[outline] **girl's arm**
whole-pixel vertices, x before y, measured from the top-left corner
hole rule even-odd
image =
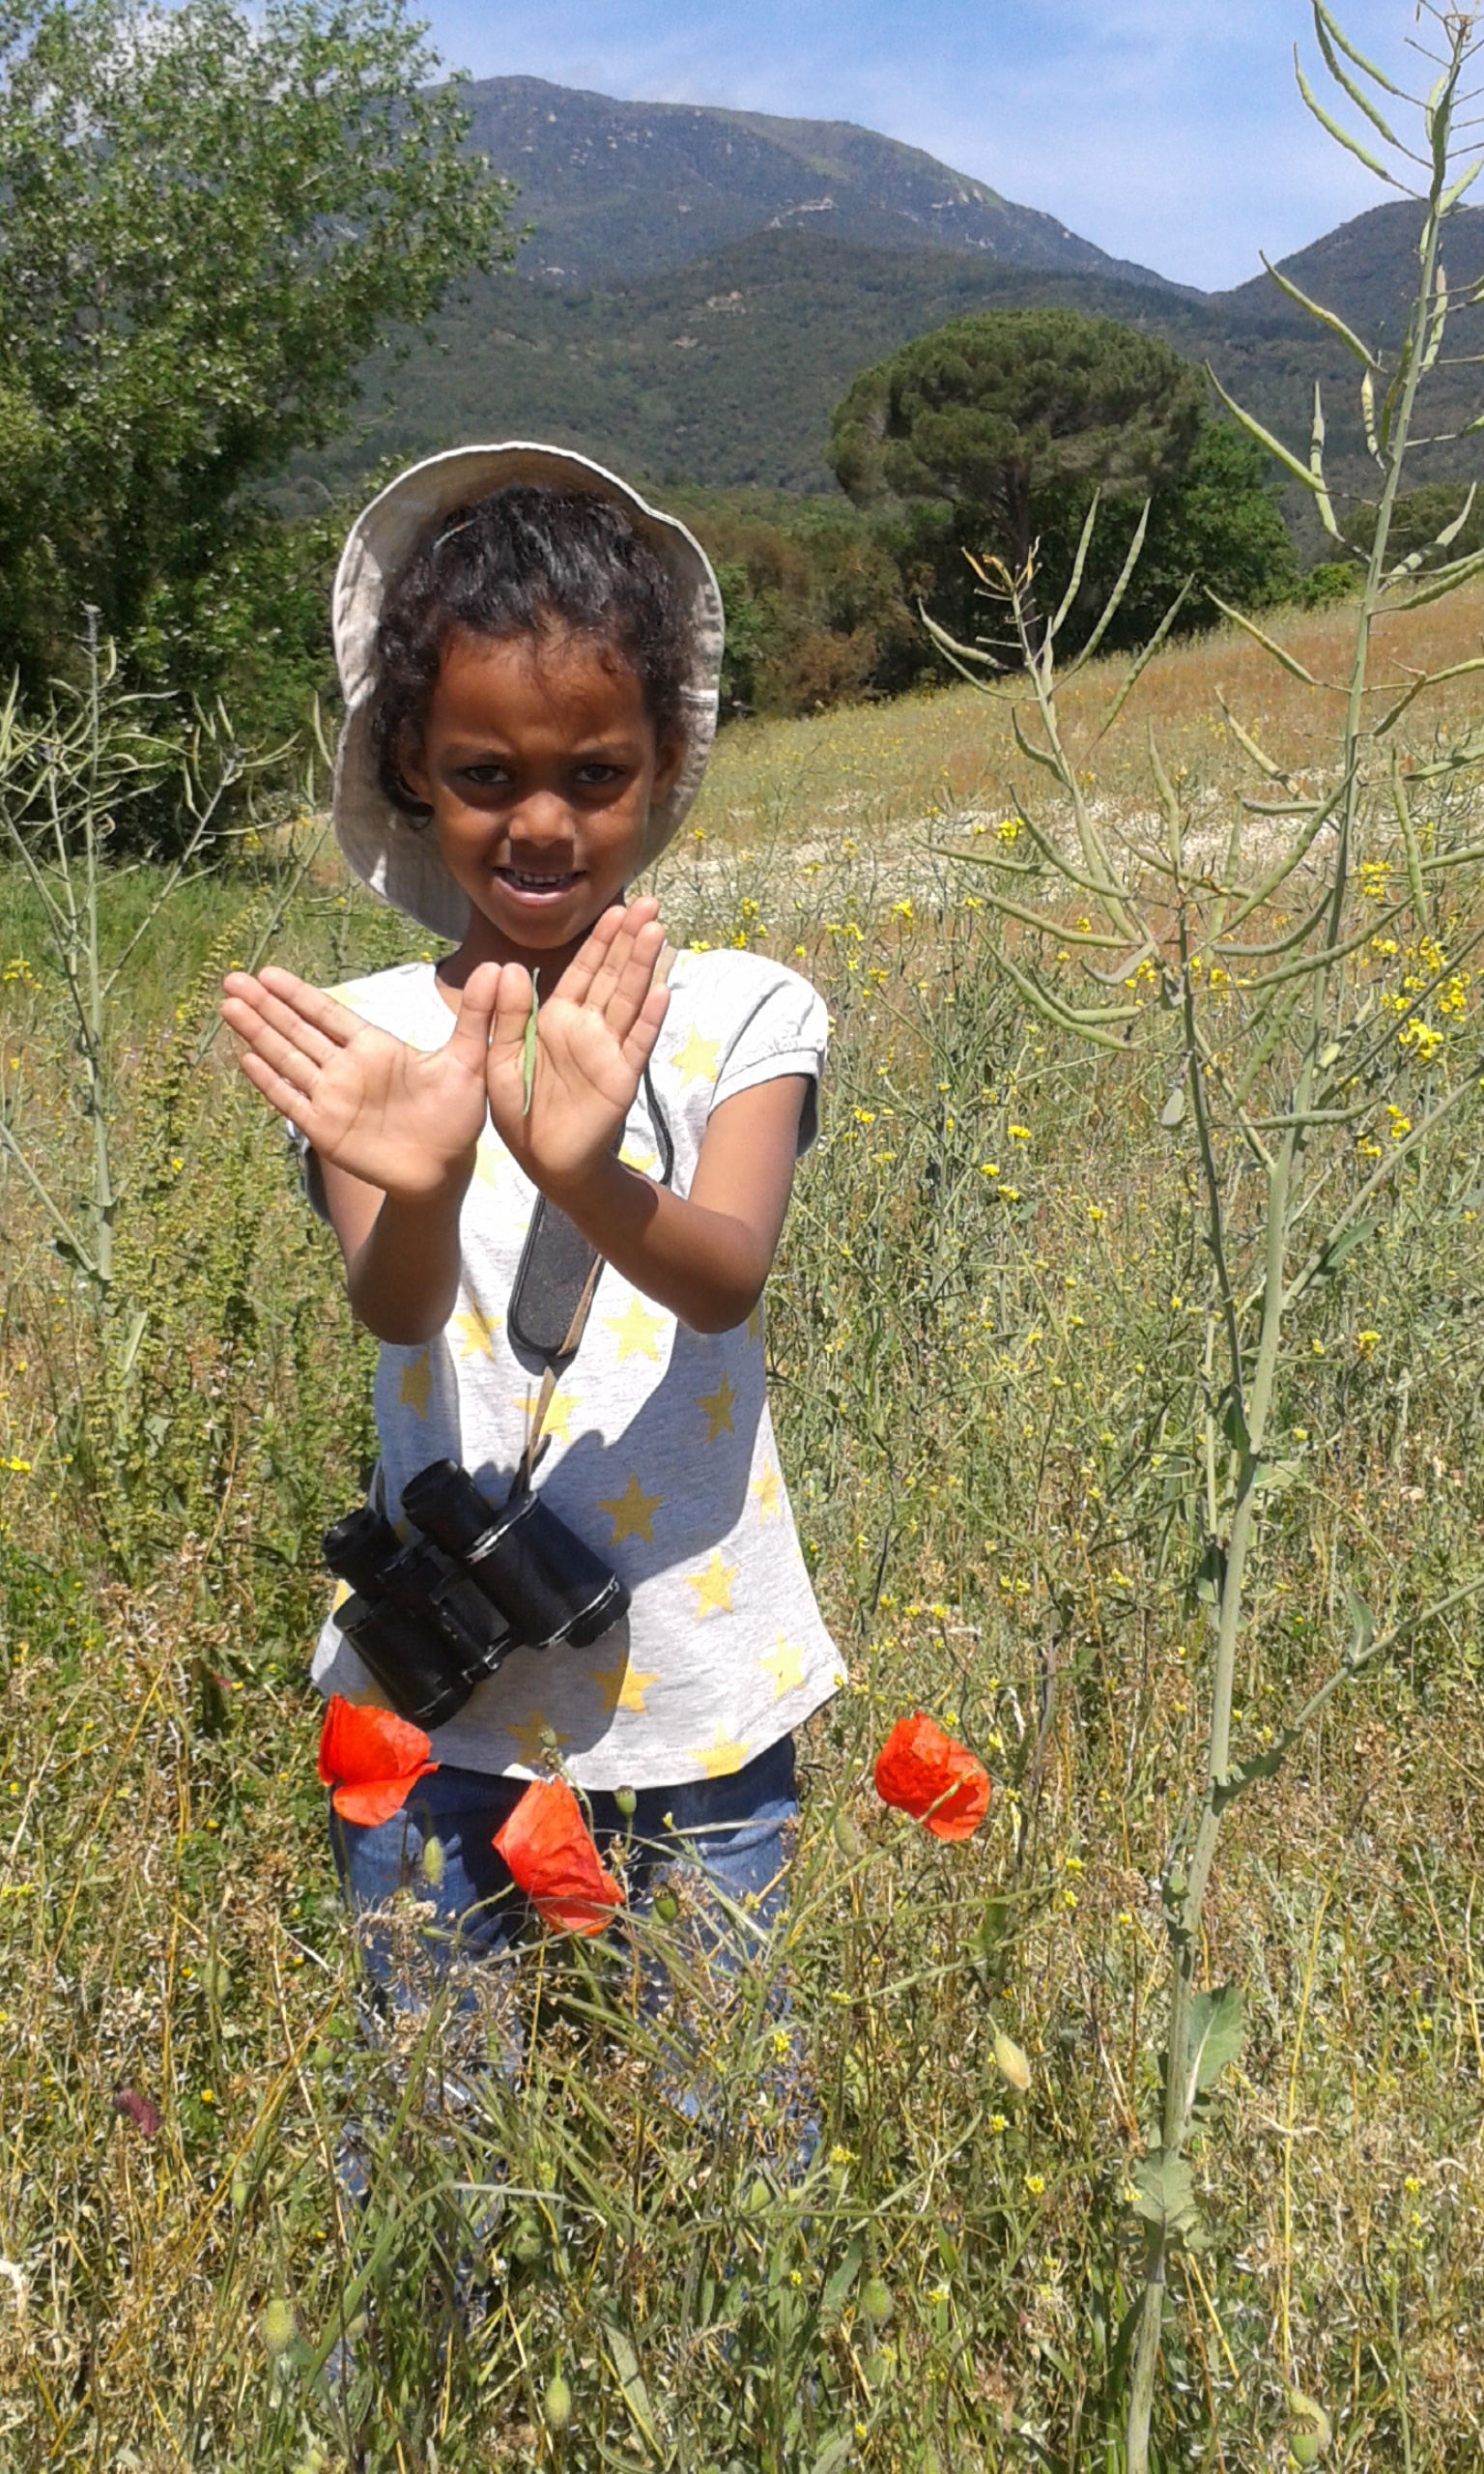
[[[791,1191],[800,1116],[809,1085],[805,1076],[789,1075],[746,1090],[717,1107],[708,1122],[689,1197],[680,1197],[605,1154],[585,1176],[571,1183],[545,1181],[544,1190],[623,1278],[699,1333],[722,1333],[744,1320],[757,1302],[771,1268]]]

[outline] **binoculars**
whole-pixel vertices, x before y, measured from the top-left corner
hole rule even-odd
[[[537,1494],[528,1490],[495,1511],[459,1464],[443,1458],[423,1469],[403,1491],[403,1511],[422,1535],[406,1545],[384,1516],[367,1504],[337,1522],[323,1539],[326,1562],[354,1594],[335,1610],[335,1621],[399,1715],[430,1733],[455,1716],[478,1682],[494,1673],[515,1648],[588,1647],[619,1621],[630,1605],[629,1590]]]

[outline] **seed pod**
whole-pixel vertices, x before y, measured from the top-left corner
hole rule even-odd
[[[888,2326],[894,2316],[895,2304],[891,2291],[879,2277],[871,2277],[861,2290],[860,2307],[863,2315],[872,2328],[880,2330]]]
[[[1327,2452],[1332,2439],[1332,2429],[1329,2418],[1322,2405],[1296,2389],[1286,2391],[1286,2403],[1292,2426],[1289,2434],[1289,2448],[1292,2459],[1299,2466],[1313,2466]]]
[[[233,2178],[230,2193],[230,2202],[234,2214],[240,2216],[244,2212],[248,2200],[248,2188],[244,2177],[240,2174]]]
[[[833,1827],[833,1835],[840,1852],[851,1862],[858,1860],[865,1851],[865,1843],[859,1828],[849,1815],[842,1811],[837,1814]]]
[[[653,1904],[656,1916],[667,1925],[672,1924],[678,1916],[679,1903],[672,1890],[665,1889],[656,1894]]]
[[[636,1810],[637,1802],[636,1793],[632,1787],[620,1786],[614,1793],[614,1802],[619,1815],[626,1821],[632,1819]]]
[[[435,1890],[442,1886],[445,1871],[445,1854],[441,1840],[434,1834],[424,1840],[421,1853],[421,1869],[425,1882]]]
[[[510,2253],[519,2265],[528,2266],[535,2264],[544,2255],[547,2247],[544,2229],[534,2215],[525,2214],[516,2224],[510,2241]]]
[[[1005,2081],[1016,2093],[1023,2094],[1030,2088],[1032,2075],[1029,2060],[1020,2047],[1002,2030],[996,2030],[993,2049],[995,2063]]]
[[[549,2382],[544,2399],[544,2415],[549,2428],[556,2431],[565,2431],[570,2424],[573,2408],[573,2400],[570,2385],[559,2370]]]
[[[263,2309],[259,2323],[259,2332],[267,2352],[275,2361],[293,2346],[297,2334],[297,2321],[292,2303],[281,2295],[270,2299]]]

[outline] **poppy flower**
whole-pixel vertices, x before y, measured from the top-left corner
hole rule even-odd
[[[604,1869],[572,1790],[560,1780],[540,1780],[529,1785],[493,1842],[518,1885],[552,1930],[589,1936],[604,1930],[613,1909],[622,1903],[623,1893],[617,1882]]]
[[[877,1791],[884,1801],[921,1821],[928,1831],[944,1840],[964,1840],[973,1834],[987,1811],[990,1790],[987,1771],[967,1748],[954,1741],[925,1713],[918,1712],[897,1723],[877,1758],[874,1774]]]
[[[322,1783],[333,1787],[333,1809],[348,1821],[372,1827],[382,1824],[401,1809],[416,1780],[439,1767],[429,1759],[431,1740],[424,1732],[382,1708],[355,1706],[336,1693],[328,1702],[319,1745],[318,1773]]]

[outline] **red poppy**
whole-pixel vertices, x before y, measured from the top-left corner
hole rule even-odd
[[[518,1886],[528,1897],[545,1922],[556,1931],[590,1936],[602,1931],[624,1895],[617,1882],[603,1867],[572,1790],[561,1780],[541,1780],[530,1784],[493,1842]]]
[[[318,1773],[322,1782],[333,1788],[333,1809],[348,1821],[373,1827],[385,1822],[401,1809],[416,1780],[440,1766],[430,1760],[431,1739],[422,1731],[383,1708],[355,1706],[336,1693],[328,1702],[319,1746]]]
[[[877,1791],[884,1801],[921,1821],[929,1832],[946,1840],[964,1840],[974,1833],[987,1811],[991,1790],[986,1769],[967,1748],[952,1740],[933,1720],[920,1712],[897,1722],[877,1760],[874,1774]]]

